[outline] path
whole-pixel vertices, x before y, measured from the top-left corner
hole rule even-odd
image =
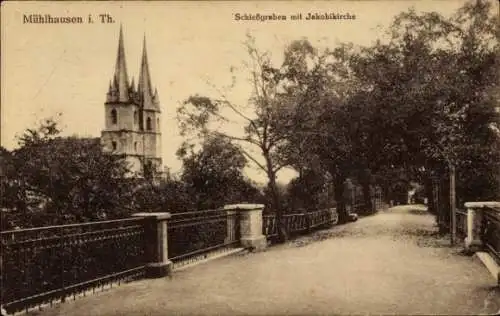
[[[494,287],[494,281],[485,268],[471,257],[461,255],[458,250],[450,248],[447,241],[434,236],[433,218],[425,212],[414,211],[411,207],[400,206],[360,220],[358,222],[332,228],[284,245],[273,247],[262,253],[238,255],[217,260],[175,273],[172,278],[138,281],[98,294],[34,313],[45,316],[64,315],[84,316],[89,315],[257,315],[372,314],[446,314],[450,315],[479,314],[492,314],[500,309],[500,291]]]

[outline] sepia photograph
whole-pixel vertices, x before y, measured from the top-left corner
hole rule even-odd
[[[1,3],[0,104],[0,315],[54,316],[267,315],[500,315],[500,5],[494,0],[241,1],[8,1]]]

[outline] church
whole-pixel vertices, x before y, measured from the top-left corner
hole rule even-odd
[[[141,64],[138,82],[136,87],[133,77],[130,83],[127,70],[122,26],[120,28],[118,46],[114,75],[110,81],[105,103],[105,126],[101,133],[101,142],[104,151],[123,156],[130,169],[130,177],[150,177],[161,174],[162,163],[161,154],[161,109],[157,90],[152,87],[147,54],[145,36],[143,43]]]

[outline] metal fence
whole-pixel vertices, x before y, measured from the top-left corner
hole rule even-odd
[[[119,220],[15,230],[1,232],[2,253],[0,258],[1,264],[1,305],[9,312],[17,312],[45,304],[51,304],[55,301],[63,301],[67,298],[90,290],[94,291],[105,285],[142,277],[144,273],[144,231],[143,218]]]
[[[467,235],[467,210],[457,209],[456,212],[456,225],[457,237],[461,238],[465,238]]]
[[[500,212],[496,209],[485,207],[483,214],[482,231],[481,237],[482,241],[486,248],[494,257],[497,262],[500,263]]]
[[[357,213],[361,215],[365,215],[370,214],[375,211],[383,208],[382,189],[378,186],[374,186],[370,188],[371,209],[368,209],[365,201],[363,191],[361,186],[355,185],[352,189],[350,193],[350,197],[348,202],[346,206],[347,211]]]
[[[325,227],[329,225],[335,225],[338,221],[338,214],[335,208],[331,208],[304,213],[287,214],[283,215],[284,225],[288,234],[293,235],[305,233],[318,228]],[[277,223],[276,214],[263,215],[263,234],[268,238],[273,238],[278,236]]]
[[[239,244],[240,237],[238,216],[237,212],[219,209],[217,210],[210,210],[178,213],[174,213],[168,221],[167,229],[168,231],[168,245],[169,259],[176,263],[184,261],[196,260],[195,258],[220,249],[234,247]]]

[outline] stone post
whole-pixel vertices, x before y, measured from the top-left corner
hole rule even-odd
[[[483,215],[482,208],[486,207],[495,208],[500,208],[500,202],[489,201],[491,202],[467,202],[464,204],[467,209],[467,236],[465,239],[465,249],[470,252],[475,252],[481,249],[483,245],[481,239],[481,234]]]
[[[155,278],[163,277],[169,275],[172,269],[172,263],[168,258],[168,244],[167,221],[171,216],[171,214],[166,212],[150,213],[142,212],[144,213],[136,213],[131,216],[136,217],[141,217],[145,218],[145,242],[146,270],[146,277]]]
[[[236,211],[239,213],[240,235],[241,233],[240,241],[242,246],[250,249],[254,251],[259,251],[265,249],[267,245],[266,235],[265,237],[262,232],[263,228],[263,224],[262,213],[264,208],[264,204],[234,204],[232,205],[226,205],[223,209]]]

